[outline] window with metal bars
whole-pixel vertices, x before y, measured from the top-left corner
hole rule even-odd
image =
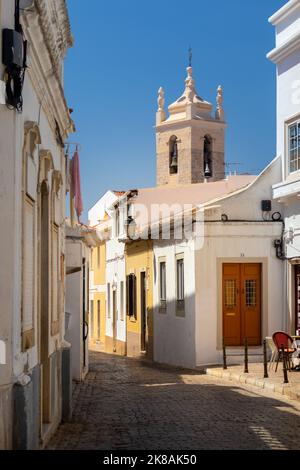
[[[127,315],[131,317],[137,318],[137,293],[136,278],[135,274],[129,274],[126,279],[127,293],[126,298],[127,302]]]

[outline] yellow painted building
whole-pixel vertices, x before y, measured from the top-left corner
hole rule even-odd
[[[140,356],[144,354],[150,359],[153,359],[153,249],[151,240],[139,240],[141,241],[127,242],[125,252],[126,260],[126,297],[127,323],[126,327],[127,339],[127,356]]]
[[[90,310],[89,329],[90,347],[98,346],[104,349],[105,347],[105,335],[106,327],[105,323],[106,319],[106,275],[105,277],[106,269],[106,249],[105,240],[92,250],[91,257],[91,268],[90,291]]]

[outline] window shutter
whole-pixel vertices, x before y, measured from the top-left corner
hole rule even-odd
[[[23,269],[23,306],[22,331],[28,331],[33,328],[34,310],[34,262],[35,258],[34,253],[34,205],[29,200],[25,200],[24,229],[24,238]]]
[[[54,225],[52,230],[53,240],[52,266],[53,271],[52,274],[52,321],[55,322],[58,320],[58,294],[59,276],[58,253],[59,246],[58,237],[58,227]]]
[[[136,281],[136,277],[133,273],[132,276],[132,301],[133,299],[132,306],[132,313],[135,318],[137,318],[137,290]]]
[[[129,301],[130,291],[129,286],[130,280],[130,276],[127,275],[126,278],[126,314],[129,315],[130,315],[129,308],[130,303]]]

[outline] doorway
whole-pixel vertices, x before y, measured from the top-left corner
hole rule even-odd
[[[296,331],[300,329],[300,265],[296,265],[294,269],[295,269],[295,321]]]
[[[97,340],[100,341],[101,337],[101,307],[100,300],[97,300]]]
[[[223,264],[223,337],[225,346],[242,346],[246,337],[248,341],[248,345],[253,346],[257,346],[261,345],[261,264],[257,263],[247,263],[241,264],[235,263],[229,264]]]
[[[141,351],[146,351],[146,338],[147,320],[146,315],[147,311],[146,302],[146,273],[141,271],[140,275],[140,279],[141,307]]]
[[[40,224],[40,319],[41,323],[40,332],[40,340],[41,362],[42,369],[41,374],[42,383],[41,392],[41,418],[42,424],[51,423],[51,373],[49,353],[49,300],[50,264],[49,253],[50,233],[49,221],[50,217],[49,210],[49,194],[46,182],[44,181],[41,186],[41,201]]]
[[[117,333],[117,291],[115,290],[113,290],[113,352],[116,352],[117,346],[117,337],[116,339]]]

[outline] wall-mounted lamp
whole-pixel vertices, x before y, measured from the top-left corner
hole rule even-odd
[[[228,220],[228,215],[226,214],[222,214],[221,217],[222,222],[227,222]]]
[[[281,213],[279,212],[274,212],[272,215],[272,220],[275,221],[280,221],[282,216],[281,217]]]

